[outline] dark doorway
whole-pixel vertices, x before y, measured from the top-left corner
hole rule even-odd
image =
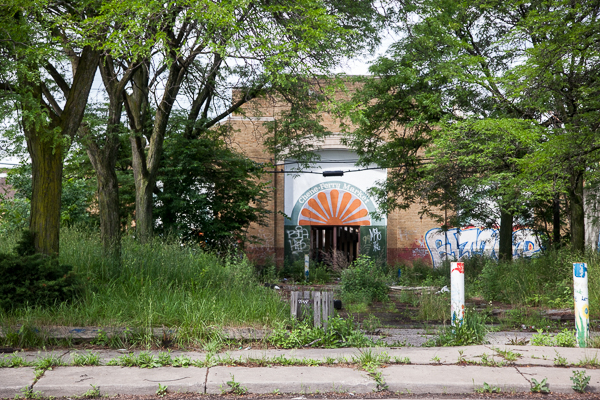
[[[335,259],[345,261],[345,263],[350,263],[358,257],[360,240],[359,233],[359,226],[311,226],[311,258],[320,262],[331,263],[333,248],[336,252]]]

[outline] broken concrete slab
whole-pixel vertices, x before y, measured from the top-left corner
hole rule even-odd
[[[198,368],[194,367],[182,368],[165,367],[150,369],[111,367],[102,366],[98,367],[57,367],[50,371],[46,371],[34,386],[34,391],[41,391],[44,396],[81,396],[91,389],[98,388],[101,395],[134,394],[142,395],[155,394],[160,384],[168,387],[168,392],[189,392],[204,393],[205,389],[204,383],[206,378],[206,368]]]
[[[13,398],[17,395],[23,396],[22,390],[32,385],[35,379],[34,368],[23,367],[19,368],[0,368],[0,398]]]
[[[348,368],[318,367],[264,367],[258,368],[236,367],[214,367],[209,370],[206,386],[207,394],[218,394],[231,390],[232,385],[226,383],[233,381],[245,388],[251,393],[271,393],[275,392],[284,393],[348,392],[357,393],[370,393],[375,389],[376,385],[368,376],[366,372]]]

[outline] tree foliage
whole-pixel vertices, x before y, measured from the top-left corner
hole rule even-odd
[[[156,193],[155,214],[158,232],[165,234],[175,234],[185,241],[200,242],[208,248],[221,250],[253,238],[246,234],[250,223],[261,223],[268,212],[265,205],[269,183],[262,179],[264,174],[264,166],[253,161],[227,147],[217,132],[206,131],[202,136],[193,139],[185,138],[181,131],[169,133],[164,152],[161,171],[158,178],[161,184]]]
[[[432,204],[425,212],[452,204],[457,223],[469,220],[494,220],[494,208],[487,207],[491,201],[498,205],[497,210],[513,215],[540,202],[556,202],[562,194],[568,199],[573,247],[583,249],[583,178],[595,169],[598,122],[598,3],[559,0],[535,2],[482,0],[477,2],[430,0],[406,1],[397,21],[402,38],[370,68],[376,77],[365,84],[365,90],[356,97],[358,110],[353,112],[353,121],[360,126],[348,142],[358,149],[364,165],[374,162],[392,169],[385,184],[374,191],[387,210],[425,200]],[[507,219],[508,230],[512,232],[512,219]],[[560,221],[554,218],[555,227],[560,232]],[[365,152],[360,150],[361,143],[366,143]]]

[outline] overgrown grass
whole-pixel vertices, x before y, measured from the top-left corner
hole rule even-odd
[[[473,310],[466,310],[462,324],[454,326],[452,325],[445,325],[437,332],[437,336],[429,340],[424,346],[461,346],[481,344],[485,343],[486,337],[488,330],[485,316]]]
[[[589,277],[588,284],[591,318],[600,318],[600,253],[590,250],[583,254],[575,253],[567,249],[548,251],[536,257],[528,259],[516,259],[511,262],[497,262],[488,259],[478,280],[481,293],[486,300],[496,300],[517,306],[552,308],[573,308],[573,281],[572,262],[587,262]]]
[[[439,294],[429,291],[424,291],[419,298],[417,319],[424,321],[439,321],[446,323],[450,318],[450,293],[444,293]]]
[[[382,267],[378,265],[367,256],[361,256],[356,260],[346,269],[342,271],[340,284],[341,288],[341,296],[344,301],[348,303],[361,303],[370,304],[375,301],[388,301],[389,284],[391,280]]]
[[[558,308],[565,307],[572,307],[573,294],[572,289],[572,263],[583,257],[566,250],[559,251],[549,251],[537,257],[516,259],[511,262],[496,262],[492,260],[488,260],[483,268],[479,280],[482,295],[487,300],[495,300],[519,306],[537,306]],[[589,267],[598,269],[598,260],[596,255],[592,254]],[[590,288],[590,293],[594,292]]]
[[[144,245],[127,236],[123,238],[121,266],[103,257],[98,235],[81,230],[63,229],[61,233],[61,246],[60,263],[72,265],[86,283],[83,295],[71,303],[55,304],[49,307],[27,307],[0,313],[0,321],[3,326],[25,325],[30,326],[58,325],[75,326],[101,326],[139,328],[149,331],[154,327],[179,327],[178,342],[192,343],[205,333],[207,326],[272,326],[289,315],[289,307],[281,301],[275,292],[259,285],[252,267],[248,261],[232,257],[225,260],[196,248],[187,248],[175,243],[158,239]]]
[[[474,256],[465,260],[465,288],[467,301],[474,297],[483,298],[486,302],[498,301],[514,307],[512,311],[501,317],[500,322],[506,326],[549,326],[554,324],[540,313],[542,309],[555,308],[573,309],[573,289],[572,262],[584,262],[588,263],[589,281],[589,295],[591,318],[600,318],[600,253],[590,250],[584,255],[566,249],[560,250],[550,250],[531,258],[516,258],[509,262],[502,262],[481,256]],[[434,269],[419,262],[415,262],[412,266],[401,266],[402,274],[399,284],[415,286],[436,286],[449,285],[449,262]],[[447,299],[440,295],[423,293],[418,299],[419,312],[416,318],[420,320],[439,320],[447,318],[449,308]]]
[[[393,268],[394,271],[401,270],[401,274],[399,279],[397,279],[399,285],[410,286],[437,286],[441,287],[450,284],[450,274],[449,263],[445,263],[437,268],[433,268],[429,265],[420,260],[416,260],[410,265],[400,265]]]

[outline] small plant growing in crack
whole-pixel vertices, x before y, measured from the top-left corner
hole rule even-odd
[[[161,385],[159,382],[158,385],[158,390],[156,391],[156,395],[160,397],[164,397],[167,393],[168,386],[166,385]]]
[[[518,358],[522,357],[522,353],[514,352],[510,350],[503,350],[499,348],[491,348],[508,362],[515,362]]]
[[[547,394],[545,393],[550,393],[550,390],[547,382],[547,378],[545,378],[540,382],[538,382],[535,378],[531,378],[531,392],[534,393],[542,393]]]
[[[91,388],[85,393],[84,393],[82,397],[85,398],[95,398],[100,397],[100,390],[98,386],[91,384],[90,383]]]
[[[21,389],[22,397],[25,399],[33,399],[37,400],[42,398],[44,394],[40,391],[34,391],[32,387],[30,386],[25,386],[25,387]],[[14,399],[17,399],[21,397],[17,394]]]
[[[499,387],[490,385],[486,382],[484,382],[482,387],[480,388],[475,389],[476,392],[480,394],[487,393],[500,393],[501,391],[501,389]]]
[[[229,388],[224,390],[221,386],[221,394],[225,394],[229,393],[237,395],[243,395],[247,393],[248,389],[245,387],[241,385],[241,383],[235,381],[234,375],[229,375],[231,376],[231,380],[226,382],[226,383]]]
[[[365,371],[373,378],[376,384],[376,388],[373,390],[376,392],[380,392],[388,390],[389,386],[388,385],[385,381],[381,372],[376,370],[376,366],[372,365],[369,365],[365,367]]]
[[[556,357],[554,359],[554,365],[563,367],[568,365],[567,359],[559,354],[558,351],[555,350]]]
[[[572,389],[573,388],[576,392],[581,393],[585,393],[585,391],[588,385],[591,378],[591,377],[586,375],[586,371],[573,371],[573,376],[569,378],[573,383]]]

